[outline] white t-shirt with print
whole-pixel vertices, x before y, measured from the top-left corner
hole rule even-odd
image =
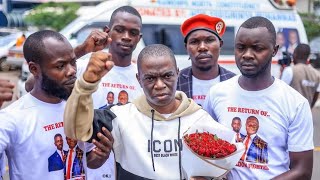
[[[193,93],[192,98],[195,102],[201,106],[202,106],[205,100],[205,98],[211,87],[216,84],[220,82],[220,75],[215,78],[210,80],[202,80],[195,78],[197,77],[192,76],[192,95]]]
[[[25,180],[33,179],[60,180],[64,180],[64,173],[65,163],[62,158],[57,152],[57,148],[55,145],[54,136],[57,134],[61,134],[63,142],[63,152],[68,153],[68,146],[64,132],[63,123],[63,116],[66,101],[56,104],[46,103],[37,99],[28,93],[6,108],[0,111],[0,153],[5,152],[8,158],[10,179],[14,180],[27,179]],[[85,158],[79,160],[78,167],[86,165]],[[84,172],[85,168],[81,168],[80,173],[81,172],[80,176],[85,176]]]
[[[108,104],[107,99],[107,95],[110,91],[114,93],[114,100],[113,104],[118,104],[118,98],[119,92],[123,90],[127,92],[129,97],[128,98],[128,102],[132,102],[132,101],[143,93],[142,89],[139,83],[136,78],[137,68],[136,64],[132,64],[126,67],[114,66],[101,80],[99,84],[98,89],[95,93],[92,94],[94,106],[95,109],[98,109]],[[77,75],[78,77],[83,74],[85,70],[88,63],[89,59],[81,59],[77,61]]]
[[[114,95],[114,100],[113,104],[118,104],[118,96],[119,92],[123,90],[128,93],[128,102],[132,102],[136,98],[140,96],[143,92],[136,78],[137,67],[134,63],[129,66],[125,67],[114,66],[101,80],[98,87],[98,90],[94,93],[92,95],[95,110],[109,105],[107,101],[107,94],[112,91]],[[88,179],[97,180],[115,180],[115,165],[114,154],[112,151],[108,159],[100,168],[96,169],[88,169],[87,173]],[[77,77],[81,76],[85,71],[87,65],[89,61],[90,55],[86,55],[84,58],[77,61]],[[86,150],[87,152],[91,151],[94,146],[86,144]]]
[[[240,132],[245,135],[247,134],[246,129],[246,119],[250,116],[255,116],[259,122],[259,126],[255,138],[251,140],[256,142],[254,146],[252,141],[248,150],[252,152],[245,155],[252,159],[250,160],[246,157],[244,161],[240,160],[236,166],[228,175],[228,179],[270,179],[289,170],[289,152],[299,152],[313,149],[313,124],[311,111],[308,101],[296,91],[282,81],[276,78],[272,85],[265,89],[258,91],[246,91],[239,86],[238,80],[240,75],[218,84],[211,88],[203,107],[212,117],[222,124],[232,129],[231,124],[233,117],[240,117],[242,125]]]

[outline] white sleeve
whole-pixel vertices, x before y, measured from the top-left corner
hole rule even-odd
[[[85,72],[86,68],[90,58],[91,54],[91,53],[88,54],[82,57],[77,60],[77,71],[76,76],[79,77]]]
[[[0,113],[0,153],[2,153],[6,150],[9,145],[13,145],[17,140],[17,134],[18,134],[16,125],[13,117],[7,113],[3,111],[1,112]]]
[[[288,67],[284,68],[284,69],[282,73],[281,80],[285,82],[286,84],[290,85],[292,81],[293,77],[293,72],[291,67]]]
[[[320,92],[320,82],[319,84],[316,91],[319,92]]]
[[[212,93],[212,88],[210,88],[210,90],[206,96],[205,100],[203,104],[203,109],[210,114],[210,115],[215,121],[219,121],[218,120],[215,114],[213,108],[214,110],[213,104],[212,106],[213,98],[211,98],[212,94],[211,91]]]
[[[288,150],[291,152],[299,152],[314,149],[313,138],[313,122],[311,110],[309,104],[307,100],[304,101],[304,102],[300,104],[300,106],[296,108],[296,113],[293,120],[289,123],[288,134]]]

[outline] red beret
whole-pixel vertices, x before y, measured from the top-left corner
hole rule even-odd
[[[210,16],[203,14],[200,14],[193,16],[186,20],[184,22],[181,26],[181,31],[184,37],[184,41],[186,44],[187,38],[190,34],[191,33],[196,30],[206,30],[213,33],[218,36],[218,37],[221,41],[221,37],[224,33],[226,29],[225,23],[221,18]]]

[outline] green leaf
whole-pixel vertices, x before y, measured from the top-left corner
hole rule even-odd
[[[44,3],[36,7],[32,10],[30,12],[25,18],[26,23],[29,25],[37,26],[38,28],[43,29],[48,28],[53,29],[58,31],[60,30],[72,21],[77,17],[76,13],[80,6],[80,4],[76,3],[63,3],[47,2],[49,3]]]

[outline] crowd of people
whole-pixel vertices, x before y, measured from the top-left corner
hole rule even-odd
[[[223,37],[226,25],[222,18],[199,14],[186,19],[180,27],[186,49],[191,61],[191,66],[179,71],[174,54],[169,47],[159,44],[147,45],[139,54],[136,64],[132,63],[132,54],[141,38],[142,20],[138,11],[130,6],[122,6],[115,10],[103,32],[94,30],[83,43],[75,48],[58,32],[47,30],[38,31],[27,38],[22,48],[32,76],[28,81],[26,89],[30,92],[0,111],[0,156],[8,156],[10,179],[17,179],[149,179],[204,179],[212,177],[188,177],[181,164],[182,133],[200,119],[205,123],[212,124],[224,131],[234,131],[236,141],[244,144],[246,150],[236,165],[225,177],[230,179],[311,179],[313,164],[313,125],[311,108],[318,97],[320,78],[319,73],[312,72],[306,63],[310,50],[306,44],[298,44],[293,53],[294,64],[288,84],[271,75],[271,61],[280,48],[276,41],[277,34],[271,21],[261,16],[249,18],[240,26],[235,38],[235,60],[241,74],[237,75],[219,65],[218,60],[220,51],[223,46]],[[11,99],[14,86],[6,80],[0,80],[0,103]],[[155,145],[170,142],[179,144],[169,151],[164,147]],[[154,153],[173,153],[170,157],[158,157]],[[108,46],[108,53],[104,50]],[[301,88],[300,81],[304,82]]]

